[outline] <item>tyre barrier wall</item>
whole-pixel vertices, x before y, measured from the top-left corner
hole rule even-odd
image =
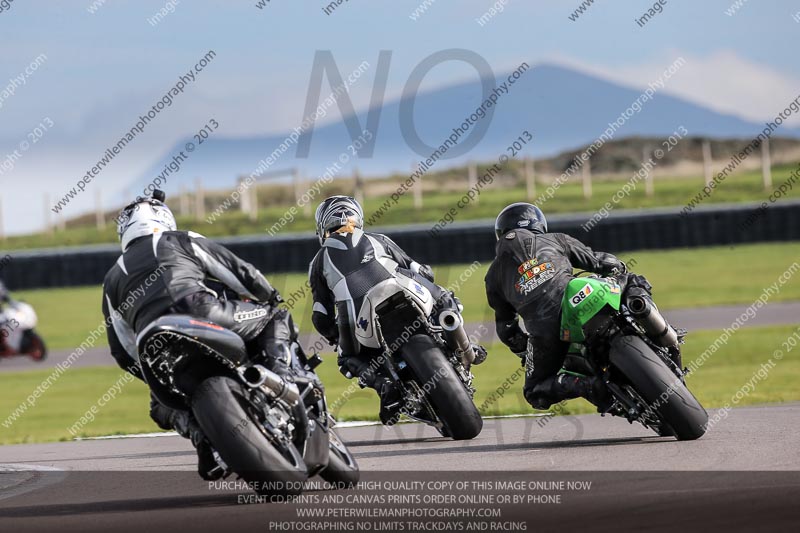
[[[572,235],[597,250],[614,252],[782,241],[800,241],[800,202],[781,202],[758,210],[759,204],[699,208],[685,216],[677,216],[674,210],[660,209],[613,213],[587,232],[582,227],[593,214],[555,215],[549,218],[549,230]],[[12,290],[101,284],[107,271],[118,258],[120,251],[116,244],[86,247],[14,252],[4,261],[0,276]],[[433,235],[429,224],[374,230],[385,232],[418,261],[430,264],[453,264],[492,260],[495,241],[492,220],[450,224]],[[277,237],[254,237],[217,239],[235,253],[265,272],[305,271],[319,247],[317,239],[309,230],[309,235]]]

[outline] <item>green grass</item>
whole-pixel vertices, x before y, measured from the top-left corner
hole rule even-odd
[[[634,270],[645,275],[653,285],[657,303],[662,309],[751,303],[795,261],[800,261],[800,242],[662,251],[647,251],[619,254],[624,260],[637,260]],[[49,289],[19,292],[14,295],[28,301],[34,306],[40,316],[40,330],[52,349],[64,349],[77,347],[102,322],[100,286],[64,289]],[[465,306],[465,318],[468,322],[493,321],[493,314],[486,304],[483,278],[488,266],[487,262],[472,270],[466,265],[454,265],[435,267],[437,282],[446,286],[458,287],[457,294]],[[292,313],[303,332],[310,331],[311,302],[307,295],[297,299],[292,297],[292,293],[299,293],[306,281],[306,274],[294,273],[268,276],[274,285],[279,288],[287,301],[292,304]],[[800,283],[787,283],[770,301],[800,300]],[[106,346],[105,339],[99,339],[96,346]]]
[[[241,235],[264,235],[271,226],[284,216],[293,203],[287,197],[282,204],[262,209],[256,221],[252,221],[236,208],[229,210],[213,224],[189,217],[179,219],[179,227],[214,237]],[[451,192],[430,183],[439,181],[429,178],[428,183],[433,190],[425,190],[423,208],[414,208],[412,194],[407,194],[374,224],[379,226],[418,223],[435,224],[449,209],[453,208],[469,188],[465,179],[462,190]],[[616,206],[617,209],[674,206],[676,213],[703,188],[703,178],[657,177],[654,197],[646,197],[642,182]],[[93,223],[93,217],[82,217],[82,225],[72,224],[64,231],[49,235],[10,236],[4,244],[6,250],[116,242],[116,228],[108,226],[105,231],[97,231]],[[571,181],[564,184],[544,206],[546,213],[594,212],[610,200],[631,176],[625,176],[624,180],[597,178],[593,184],[593,197],[587,200],[583,197],[582,186],[579,181]],[[527,199],[524,186],[512,186],[497,182],[482,189],[478,204],[471,203],[457,213],[456,220],[493,219],[502,208],[511,203]],[[703,205],[727,202],[764,201],[770,192],[764,191],[759,171],[737,173],[715,189],[713,194],[703,201]],[[313,235],[313,206],[308,213],[300,212],[282,229],[281,233],[302,232]],[[777,186],[787,179],[796,165],[784,165],[773,168],[773,185]],[[367,220],[390,195],[386,195],[365,199],[364,210]],[[344,184],[335,182],[323,194],[351,194]],[[794,187],[785,198],[800,198],[800,188]],[[542,194],[547,188],[547,184],[539,184],[537,193]],[[208,209],[207,216],[217,208],[215,204]]]
[[[68,429],[96,403],[122,375],[122,371],[114,368],[71,369],[42,395],[36,404],[8,428],[0,425],[0,444],[27,442],[53,441],[73,438]],[[800,327],[789,326],[745,329],[739,330],[730,341],[707,360],[688,380],[689,387],[708,410],[728,404],[737,392],[772,355],[775,350],[782,349],[782,342]],[[79,434],[86,436],[158,431],[157,427],[149,418],[149,394],[144,385],[136,381],[124,387],[116,399],[99,408],[94,421],[86,425]],[[746,405],[800,400],[800,358],[787,357],[737,405]],[[475,402],[479,406],[519,368],[519,360],[502,345],[497,344],[490,347],[490,359],[475,370],[477,392]],[[0,423],[49,375],[49,371],[40,370],[31,372],[3,374],[4,390],[0,400]],[[377,396],[370,390],[357,390],[335,413],[342,420],[375,420],[377,416]],[[512,414],[533,412],[521,396],[521,379],[498,401],[483,409],[483,415]],[[333,404],[352,383],[340,375],[330,355],[318,370],[327,390],[328,401]],[[687,364],[696,359],[720,334],[716,331],[700,331],[690,335],[684,348],[684,359]],[[593,408],[584,400],[574,400],[565,404],[564,414],[593,413]]]

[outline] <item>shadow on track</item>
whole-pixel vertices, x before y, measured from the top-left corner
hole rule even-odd
[[[603,439],[595,439],[543,442],[529,442],[502,444],[470,445],[470,441],[463,441],[456,443],[449,439],[439,439],[443,442],[447,443],[446,447],[436,448],[394,450],[360,453],[356,455],[357,459],[366,458],[376,458],[393,456],[420,455],[442,455],[449,454],[498,452],[519,450],[554,449],[563,449],[577,447],[594,447],[645,444],[652,444],[674,440],[670,437],[646,436],[648,437],[634,437]],[[398,441],[404,443],[409,441]]]
[[[163,510],[172,510],[215,507],[227,507],[237,505],[235,493],[222,495],[167,497],[143,499],[128,499],[68,504],[38,505],[0,509],[0,518],[17,518],[71,516],[88,515],[106,513],[133,512],[147,512]]]

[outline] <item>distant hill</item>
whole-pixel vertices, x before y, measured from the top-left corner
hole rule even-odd
[[[486,135],[470,153],[455,160],[441,160],[434,169],[439,170],[467,160],[495,160],[524,129],[529,131],[536,137],[525,153],[539,158],[568,151],[592,142],[641,94],[640,90],[625,87],[562,67],[541,64],[524,73],[508,94],[501,97]],[[685,100],[657,92],[653,99],[616,132],[615,138],[667,136],[683,125],[692,137],[733,138],[750,139],[763,129],[763,125],[709,110]],[[285,139],[286,135],[234,139],[212,138],[195,151],[177,174],[169,177],[168,192],[176,192],[181,184],[192,185],[197,177],[201,177],[208,188],[230,188],[238,176],[248,174]],[[431,145],[439,145],[480,103],[480,83],[476,80],[418,95],[415,105],[416,124],[420,137]],[[351,161],[368,175],[384,175],[394,172],[407,172],[413,162],[421,159],[407,145],[402,135],[399,122],[401,100],[384,102],[377,134],[376,148],[373,158]],[[309,159],[296,159],[294,146],[271,168],[278,170],[297,166],[308,176],[319,175],[340,156],[350,142],[345,125],[340,121],[314,129]],[[186,139],[168,150],[161,159],[131,185],[132,191],[152,181],[174,154],[192,139]],[[637,152],[634,141],[625,141],[630,150],[621,148],[620,158],[634,160],[641,157],[641,147]],[[782,128],[776,133],[784,137],[800,138],[800,129]],[[688,144],[680,149],[690,155],[698,147]],[[362,125],[366,124],[366,110],[356,113]],[[609,163],[609,168],[626,166],[624,162]],[[605,168],[602,160],[598,160],[597,169]]]

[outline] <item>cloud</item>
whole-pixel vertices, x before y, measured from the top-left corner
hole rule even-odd
[[[721,50],[702,56],[675,50],[645,64],[619,66],[590,63],[566,56],[555,58],[555,62],[607,80],[633,87],[642,88],[660,76],[664,69],[678,57],[683,57],[687,62],[675,76],[668,81],[664,92],[679,97],[715,111],[734,115],[747,120],[758,122],[771,120],[800,94],[800,80],[787,75],[771,67],[749,61],[728,50]],[[794,115],[787,123],[793,126],[800,126],[800,115]]]

